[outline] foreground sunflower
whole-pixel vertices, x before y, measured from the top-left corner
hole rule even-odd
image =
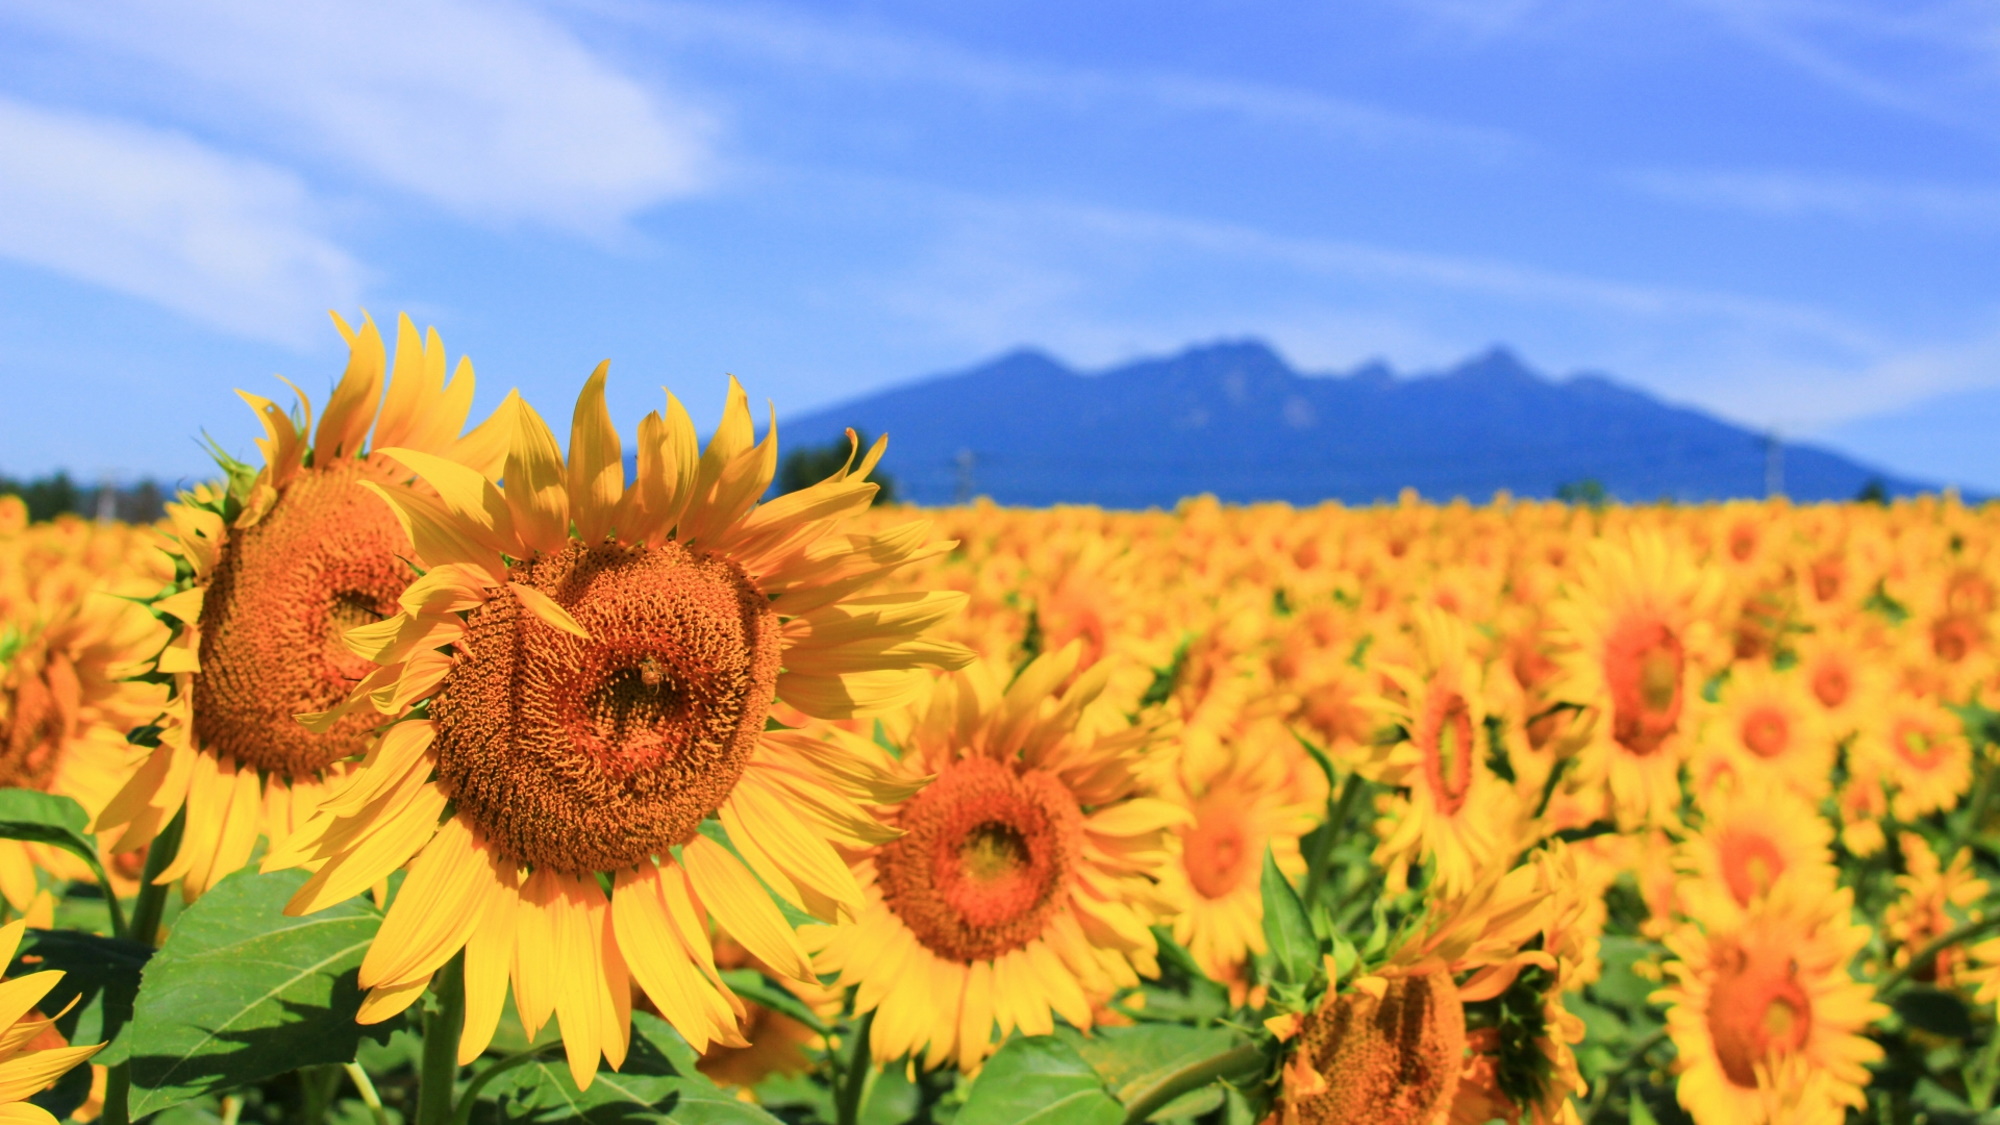
[[[811,716],[839,719],[899,703],[929,682],[925,668],[963,665],[970,652],[922,635],[964,604],[958,593],[860,594],[892,570],[937,550],[922,521],[866,537],[840,534],[840,524],[868,508],[878,488],[865,480],[885,445],[813,486],[758,505],[777,468],[775,428],[757,443],[746,397],[732,379],[722,423],[698,457],[693,426],[676,399],[640,423],[636,481],[625,482],[620,441],[605,408],[603,365],[578,396],[566,462],[545,422],[520,399],[509,400],[504,489],[462,463],[409,449],[386,449],[437,492],[381,487],[428,567],[390,619],[351,631],[349,642],[378,666],[343,707],[311,719],[323,727],[369,705],[400,718],[268,868],[300,863],[317,869],[286,909],[298,915],[336,904],[409,867],[360,970],[365,1024],[403,1011],[457,952],[464,949],[463,1062],[486,1050],[509,992],[531,1035],[555,1015],[577,1084],[590,1084],[602,1055],[615,1069],[625,1058],[633,981],[694,1046],[740,1044],[741,1005],[717,976],[707,917],[777,973],[810,983],[808,958],[762,883],[824,920],[861,910],[861,894],[834,844],[858,849],[893,837],[861,805],[907,797],[918,782],[892,776],[881,751],[764,730],[774,697]],[[728,846],[704,824],[719,817]]]
[[[10,634],[0,646],[0,787],[33,789],[71,798],[94,816],[118,790],[143,751],[127,743],[127,732],[150,722],[166,703],[166,693],[159,685],[127,679],[166,641],[166,631],[139,605],[101,589],[73,598],[41,602],[12,622],[0,622]],[[17,911],[27,910],[38,894],[37,869],[63,880],[91,880],[92,870],[73,854],[52,845],[9,839],[0,841],[0,895]],[[109,853],[111,839],[100,844]]]
[[[1082,646],[1074,642],[1027,665],[1003,692],[993,671],[982,664],[941,682],[903,747],[902,766],[912,788],[924,774],[937,779],[888,815],[903,835],[861,854],[855,866],[865,902],[853,924],[814,932],[816,968],[856,987],[855,1009],[875,1012],[869,1044],[878,1062],[922,1054],[927,1067],[952,1059],[970,1072],[991,1052],[995,1033],[1050,1034],[1057,1014],[1080,1030],[1091,1027],[1093,1005],[1157,972],[1155,939],[1149,929],[1168,909],[1155,884],[1171,856],[1171,829],[1188,814],[1141,788],[1158,730],[1145,724],[1099,729],[1086,712],[1113,674],[1108,661],[1077,672]]]
[[[26,1100],[50,1086],[57,1079],[101,1050],[104,1045],[43,1047],[49,1039],[61,1040],[54,1028],[54,1018],[43,1016],[36,1008],[64,977],[64,971],[43,970],[0,982],[0,1123],[7,1125],[56,1125],[55,1116]],[[0,967],[11,963],[28,926],[25,918],[0,927]]]
[[[445,350],[434,329],[423,339],[406,316],[399,318],[395,363],[384,394],[386,351],[372,319],[355,329],[334,316],[351,352],[348,365],[314,431],[309,400],[300,392],[301,423],[266,398],[239,392],[265,425],[260,471],[225,460],[226,488],[202,486],[168,507],[179,590],[151,605],[179,628],[153,670],[173,678],[173,695],[154,750],[97,818],[97,831],[118,831],[117,852],[148,845],[185,807],[185,826],[176,858],[157,878],[163,884],[179,878],[188,901],[248,861],[260,834],[280,842],[323,799],[327,779],[363,750],[374,720],[362,714],[316,730],[301,726],[294,716],[337,705],[371,666],[342,643],[346,629],[390,616],[411,579],[409,540],[368,487],[408,477],[409,473],[367,446],[395,446],[451,454],[487,473],[498,471],[496,430],[487,425],[461,439],[473,392],[473,373],[465,359],[447,385]]]
[[[1851,978],[1848,965],[1870,938],[1869,927],[1849,922],[1852,896],[1846,888],[1830,893],[1808,884],[1780,884],[1756,909],[1729,919],[1689,922],[1666,940],[1676,959],[1664,967],[1672,983],[1653,997],[1667,1006],[1666,1025],[1679,1057],[1678,1100],[1699,1125],[1763,1125],[1773,1103],[1790,1106],[1797,1114],[1777,1120],[1839,1120],[1841,1107],[1864,1107],[1869,1063],[1881,1057],[1882,1049],[1862,1033],[1888,1010],[1873,1000],[1870,987]]]

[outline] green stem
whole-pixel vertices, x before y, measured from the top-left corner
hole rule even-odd
[[[1598,1112],[1602,1109],[1612,1087],[1620,1077],[1643,1064],[1647,1055],[1668,1038],[1667,1029],[1663,1026],[1637,1044],[1620,1063],[1599,1078],[1581,1115],[1582,1122],[1586,1125],[1594,1121]]]
[[[1955,945],[1968,941],[2000,926],[2000,914],[1994,917],[1971,921],[1929,942],[1907,961],[1889,972],[1877,982],[1875,989],[1877,996],[1884,995],[1894,988],[1906,982],[1913,974],[1933,960],[1938,954]]]
[[[457,1053],[464,1020],[463,954],[461,950],[444,968],[431,985],[437,1007],[425,1015],[422,1068],[420,1074],[417,1111],[412,1125],[449,1125],[454,1115],[454,1088],[458,1073]]]
[[[154,882],[177,854],[183,831],[185,812],[183,808],[151,842],[142,871],[140,888],[126,934],[128,939],[150,947],[155,944],[163,917],[168,887]],[[101,1125],[129,1125],[130,1086],[131,1081],[129,1060],[108,1066],[104,1107],[100,1116]]]
[[[1262,1050],[1253,1044],[1248,1044],[1191,1064],[1169,1075],[1128,1105],[1123,1125],[1139,1125],[1161,1109],[1182,1096],[1218,1080],[1251,1076],[1262,1072],[1267,1061]]]
[[[837,1125],[856,1125],[864,1099],[864,1093],[871,1071],[870,1036],[876,1012],[872,1009],[862,1014],[857,1023],[844,1080],[838,1085],[836,1106]]]
[[[100,888],[107,905],[113,936],[129,938],[129,933],[123,907],[107,873],[98,857],[94,854],[83,856]]]
[[[343,1068],[355,1087],[362,1101],[369,1111],[376,1125],[390,1125],[389,1119],[380,1099],[379,1094],[367,1073],[356,1063],[343,1064]]]
[[[301,1088],[300,1125],[323,1125],[337,1090],[341,1075],[340,1066],[333,1064],[320,1064],[300,1068],[297,1072]]]
[[[149,847],[127,936],[131,940],[150,947],[155,944],[163,917],[169,886],[157,883],[158,875],[167,868],[177,854],[183,833],[186,812],[183,808],[155,838]]]
[[[1967,803],[1965,816],[1961,819],[1949,838],[1946,851],[1941,858],[1948,865],[1966,843],[1976,836],[1984,819],[1994,791],[1994,774],[1996,767],[1991,761],[1990,751],[1979,755],[1982,767],[1971,800]]]
[[[1329,794],[1328,813],[1321,836],[1309,865],[1301,899],[1309,909],[1324,883],[1327,868],[1336,842],[1344,829],[1353,804],[1362,788],[1359,774],[1349,773],[1336,802]]]
[[[468,1125],[475,1106],[478,1094],[493,1080],[505,1073],[538,1057],[561,1043],[561,1039],[553,1039],[542,1044],[533,1046],[505,1057],[479,1073],[474,1077],[460,1096],[452,1119],[453,1125]]]

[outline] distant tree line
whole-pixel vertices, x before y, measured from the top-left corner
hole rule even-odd
[[[782,456],[776,481],[776,492],[780,494],[798,490],[820,482],[847,464],[851,447],[844,437],[831,443],[793,447]],[[868,479],[880,487],[873,503],[878,505],[895,502],[894,480],[878,469],[871,473]],[[860,451],[854,454],[856,463],[865,455],[873,440],[871,436],[857,430]]]
[[[130,522],[150,522],[162,517],[168,492],[164,486],[149,478],[127,485],[84,486],[75,481],[64,470],[23,481],[0,475],[0,495],[17,495],[24,501],[31,521],[45,521],[65,513]]]

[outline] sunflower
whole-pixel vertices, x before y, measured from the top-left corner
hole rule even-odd
[[[1487,766],[1487,688],[1485,667],[1471,657],[1470,629],[1460,619],[1430,605],[1415,609],[1416,644],[1410,664],[1383,664],[1378,670],[1399,692],[1373,700],[1380,718],[1408,735],[1362,769],[1372,780],[1406,789],[1408,797],[1392,806],[1376,862],[1390,866],[1420,861],[1435,863],[1435,887],[1448,896],[1468,886],[1479,870],[1515,844],[1521,813],[1514,790],[1500,781]]]
[[[1666,1025],[1679,1057],[1678,1100],[1699,1125],[1758,1125],[1766,1120],[1770,1103],[1793,1103],[1801,1120],[1838,1119],[1840,1106],[1863,1107],[1868,1064],[1882,1056],[1881,1048],[1861,1033],[1888,1012],[1872,998],[1871,986],[1853,980],[1847,967],[1869,938],[1868,926],[1851,923],[1852,893],[1787,885],[1741,917],[1716,921],[1690,920],[1666,939],[1674,959],[1664,967],[1672,982],[1653,997],[1667,1006]]]
[[[1622,825],[1671,822],[1680,799],[1678,777],[1691,727],[1688,704],[1697,695],[1714,640],[1711,623],[1719,585],[1717,575],[1699,571],[1656,530],[1634,530],[1627,539],[1592,542],[1590,555],[1552,609],[1559,671],[1549,690],[1552,697],[1589,708],[1593,720],[1587,741],[1578,753],[1578,781],[1604,793],[1610,810]]]
[[[247,862],[261,833],[277,843],[305,819],[349,758],[363,751],[374,721],[363,714],[317,730],[302,727],[294,716],[333,707],[371,667],[342,643],[345,629],[391,615],[411,578],[408,541],[397,521],[367,489],[408,474],[367,445],[372,426],[374,443],[452,454],[497,472],[495,430],[487,425],[460,439],[473,392],[471,365],[464,359],[447,385],[446,356],[435,329],[421,339],[407,316],[399,318],[396,360],[384,394],[385,352],[378,329],[365,316],[358,331],[334,316],[351,352],[347,368],[314,431],[310,403],[300,391],[301,424],[266,398],[239,392],[265,425],[260,471],[226,461],[227,488],[199,487],[168,507],[180,590],[151,604],[179,628],[153,669],[173,679],[173,695],[154,750],[97,817],[97,831],[118,831],[118,852],[145,846],[186,807],[185,828],[175,860],[159,874],[159,883],[180,879],[188,901]]]
[[[546,423],[517,397],[503,407],[508,442],[504,490],[468,465],[410,449],[386,450],[437,491],[381,487],[428,569],[402,596],[398,614],[347,636],[377,667],[343,706],[312,720],[323,727],[368,704],[397,718],[307,825],[265,862],[317,868],[286,909],[300,915],[337,903],[409,866],[360,970],[363,1023],[379,1022],[405,1009],[462,948],[466,1006],[459,1057],[473,1060],[488,1046],[509,990],[530,1033],[557,1018],[573,1077],[588,1086],[602,1057],[618,1067],[626,1054],[632,982],[699,1052],[715,1041],[739,1046],[740,1003],[717,976],[707,917],[780,975],[810,983],[807,955],[763,882],[796,907],[828,921],[861,909],[861,893],[833,845],[860,848],[894,837],[862,805],[908,797],[921,779],[894,778],[880,749],[765,728],[774,697],[817,718],[843,718],[896,706],[929,683],[926,668],[962,665],[971,653],[923,634],[963,606],[963,594],[861,594],[893,569],[950,545],[931,543],[922,521],[870,536],[841,534],[840,525],[868,508],[878,488],[866,480],[885,444],[817,484],[759,505],[778,464],[775,429],[756,442],[746,395],[732,379],[721,425],[698,457],[693,425],[676,399],[640,423],[636,481],[625,483],[620,439],[605,408],[603,365],[578,396],[566,463]]]
[[[1077,673],[1081,646],[1074,642],[1027,665],[1003,692],[995,670],[982,664],[941,682],[902,746],[902,766],[910,781],[933,774],[937,779],[888,815],[903,835],[858,855],[854,867],[865,901],[854,923],[817,932],[816,968],[856,988],[855,1008],[874,1012],[870,1049],[880,1062],[921,1054],[927,1067],[952,1059],[969,1072],[990,1052],[995,1033],[1050,1034],[1056,1014],[1081,1030],[1093,1024],[1092,1005],[1157,973],[1155,940],[1149,928],[1171,908],[1156,884],[1173,858],[1173,828],[1188,817],[1182,807],[1146,794],[1139,782],[1158,738],[1157,727],[1105,720],[1090,707],[1114,673],[1105,661]]]
[[[1160,887],[1176,904],[1173,935],[1211,978],[1228,983],[1238,1003],[1246,996],[1244,962],[1249,955],[1265,951],[1259,874],[1261,858],[1268,847],[1282,872],[1295,878],[1306,869],[1297,841],[1314,826],[1325,801],[1325,778],[1304,756],[1290,732],[1281,724],[1269,721],[1249,724],[1231,737],[1220,738],[1203,729],[1185,732],[1164,795],[1187,809],[1190,820],[1180,828],[1180,861],[1163,869]]]
[[[1803,882],[1829,892],[1837,876],[1831,851],[1832,828],[1810,803],[1789,791],[1721,788],[1711,792],[1702,804],[1703,824],[1680,844],[1674,865],[1683,876],[1676,886],[1676,895],[1688,911],[1704,917],[1734,917],[1754,908],[1781,882]]]
[[[102,1049],[103,1044],[84,1046],[43,1046],[50,1040],[60,1041],[54,1018],[41,1015],[36,1007],[66,975],[60,970],[45,970],[0,982],[0,1121],[10,1125],[56,1125],[55,1116],[26,1100]],[[12,963],[28,924],[24,918],[0,927],[0,966]]]
[[[1282,1073],[1281,1121],[1288,1125],[1341,1125],[1364,1121],[1384,1125],[1433,1125],[1449,1118],[1466,1070],[1470,1005],[1489,1006],[1523,981],[1523,970],[1537,970],[1543,983],[1525,982],[1537,994],[1531,1004],[1546,1016],[1571,974],[1562,957],[1577,955],[1582,934],[1573,928],[1582,904],[1573,871],[1559,857],[1540,852],[1535,862],[1507,871],[1489,867],[1467,891],[1432,897],[1427,910],[1394,940],[1387,957],[1351,982],[1340,982],[1332,957],[1326,958],[1327,992],[1304,1017],[1281,1017],[1267,1022],[1282,1038],[1298,1040]],[[1574,1018],[1565,1013],[1525,1050],[1569,1059],[1569,1044],[1582,1037]],[[1537,1091],[1514,1091],[1525,1102],[1563,1102],[1576,1067],[1552,1058],[1549,1071],[1557,1080]]]
[[[1736,665],[1723,685],[1717,703],[1697,705],[1698,734],[1695,771],[1697,793],[1703,797],[1725,781],[1750,794],[1786,790],[1814,802],[1827,795],[1838,743],[1827,731],[1823,712],[1796,671],[1776,671],[1761,662]]]
[[[1876,665],[1882,658],[1872,652],[1861,629],[1838,630],[1828,624],[1801,641],[1798,647],[1798,675],[1802,677],[1814,701],[1820,706],[1826,735],[1839,742],[1856,731],[1877,688]]]
[[[1880,930],[1893,949],[1892,965],[1904,966],[1915,953],[1962,924],[1981,917],[1976,905],[1985,898],[1989,885],[1973,872],[1971,851],[1962,849],[1947,866],[1921,835],[1903,831],[1898,838],[1906,873],[1895,878],[1898,897],[1883,913]],[[1961,947],[1942,949],[1913,975],[1917,980],[1943,988],[1959,985],[1966,972],[1967,950]]]
[[[1935,811],[1953,809],[1970,785],[1973,752],[1960,719],[1934,697],[1901,691],[1889,693],[1870,709],[1853,742],[1850,755],[1855,775],[1882,779],[1892,792],[1888,807],[1898,821],[1910,821]]]
[[[167,699],[162,687],[128,678],[157,653],[168,637],[165,629],[139,605],[101,589],[50,602],[45,597],[20,619],[9,623],[12,653],[0,657],[0,787],[33,789],[73,798],[92,816],[102,809],[128,775],[139,751],[127,742],[126,734],[158,717]],[[38,895],[37,868],[61,880],[90,880],[92,871],[71,853],[52,846],[9,839],[0,842],[0,893],[16,911],[27,911]],[[109,853],[112,840],[99,843]]]

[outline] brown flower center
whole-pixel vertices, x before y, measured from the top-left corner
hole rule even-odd
[[[1811,687],[1816,698],[1828,709],[1837,709],[1845,703],[1852,691],[1852,678],[1846,666],[1837,660],[1829,659],[1821,663],[1812,676]]]
[[[1723,833],[1718,845],[1724,881],[1737,904],[1748,907],[1755,898],[1765,894],[1786,868],[1783,856],[1773,840],[1766,834],[1737,827]]]
[[[1347,1125],[1358,1122],[1383,1125],[1430,1125],[1452,1101],[1460,1079],[1466,1042],[1463,1007],[1449,974],[1441,972],[1390,980],[1380,1001],[1362,990],[1340,994],[1308,1015],[1301,1023],[1299,1050],[1309,1052],[1315,1069],[1325,1078],[1327,1090],[1298,1102],[1298,1118],[1305,1125]]]
[[[927,948],[945,959],[967,962],[990,959],[1024,946],[1040,934],[1063,901],[1062,892],[1077,858],[1082,818],[1074,797],[1055,776],[1036,769],[1019,772],[985,757],[958,761],[902,808],[899,821],[906,834],[881,849],[875,861],[885,902]]]
[[[1709,1000],[1707,1021],[1720,1066],[1731,1083],[1750,1090],[1757,1086],[1755,1065],[1768,1062],[1774,1055],[1794,1053],[1804,1046],[1812,1028],[1811,1000],[1798,980],[1796,964],[1780,950],[1747,950],[1733,943],[1718,950],[1714,964],[1716,975]]]
[[[1657,751],[1676,730],[1683,700],[1684,649],[1679,636],[1663,622],[1653,618],[1637,618],[1622,623],[1608,639],[1604,655],[1604,671],[1613,698],[1613,738],[1634,755],[1647,756]]]
[[[75,672],[67,660],[51,654],[46,667],[39,670],[19,667],[19,678],[12,691],[11,713],[0,712],[0,787],[46,789],[53,779],[65,743],[73,731],[78,692]]]
[[[388,506],[359,483],[377,471],[362,462],[344,460],[327,469],[301,469],[267,515],[251,528],[230,530],[224,540],[201,611],[200,673],[194,677],[194,730],[202,744],[239,762],[286,778],[310,776],[335,761],[357,753],[380,718],[364,707],[321,734],[306,730],[294,716],[333,708],[375,665],[347,649],[341,638],[347,629],[391,615],[414,573],[399,557],[409,552],[408,541]]]
[[[1899,756],[1909,763],[1922,769],[1929,769],[1937,765],[1943,757],[1945,747],[1942,740],[1923,723],[1908,718],[1896,720],[1892,728],[1892,746]]]
[[[470,613],[463,654],[432,700],[438,778],[458,809],[513,860],[574,875],[627,868],[688,840],[727,797],[747,764],[773,698],[780,653],[778,621],[764,596],[734,564],[669,542],[656,549],[572,544],[558,554],[514,567],[509,577],[546,593],[589,633],[588,640],[548,625],[506,592]]]

